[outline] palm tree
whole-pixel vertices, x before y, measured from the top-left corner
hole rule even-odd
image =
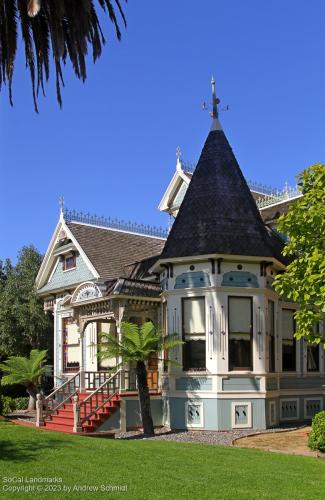
[[[35,350],[31,350],[29,358],[17,356],[10,356],[7,360],[0,364],[0,368],[5,374],[2,378],[1,385],[10,385],[17,384],[24,385],[29,396],[28,410],[32,410],[35,409],[36,396],[37,394],[40,382],[42,376],[49,373],[49,366],[43,366],[46,361],[47,351],[34,349]]]
[[[49,80],[50,68],[50,55],[52,50],[55,65],[57,100],[62,106],[61,91],[61,83],[63,86],[62,62],[64,65],[69,58],[76,76],[85,82],[86,76],[86,58],[88,51],[88,46],[92,46],[92,55],[94,63],[101,54],[105,41],[98,17],[97,10],[102,9],[108,16],[114,26],[117,39],[122,39],[117,16],[114,9],[115,4],[125,26],[126,22],[125,16],[121,6],[121,0],[97,0],[99,9],[93,0],[0,0],[0,87],[8,81],[10,102],[12,105],[12,83],[17,49],[18,27],[20,27],[25,50],[26,66],[29,68],[35,109],[37,113],[37,98],[41,87],[44,95],[44,80]]]
[[[116,358],[118,357],[122,358],[121,366],[128,362],[135,363],[135,368],[143,429],[144,435],[154,435],[154,429],[150,405],[150,397],[147,379],[147,368],[145,362],[149,360],[152,355],[159,354],[163,351],[167,351],[179,345],[183,344],[183,342],[174,338],[175,336],[164,337],[152,322],[147,322],[140,326],[136,324],[128,322],[122,322],[122,334],[120,340],[113,334],[99,334],[102,342],[100,345],[101,350],[97,356],[102,359]],[[163,360],[171,363],[171,360]]]

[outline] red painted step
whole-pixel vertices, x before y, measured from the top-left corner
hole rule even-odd
[[[50,420],[46,421],[44,425],[46,429],[61,432],[72,433],[73,431],[74,418],[73,409],[73,400],[71,397],[69,402],[64,404],[55,414],[51,415]],[[108,402],[86,421],[82,425],[82,431],[86,433],[94,432],[101,425],[112,415],[116,412],[120,405],[120,400],[119,396],[115,396]],[[89,395],[89,393],[81,393],[79,396],[79,402],[84,401]],[[104,400],[99,394],[97,401],[99,405]],[[90,412],[90,403],[86,401],[86,410]],[[93,404],[93,409],[96,402],[96,400]]]

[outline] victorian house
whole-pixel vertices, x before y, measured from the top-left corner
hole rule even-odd
[[[286,189],[280,193],[269,192],[266,188],[246,182],[218,119],[218,104],[213,87],[212,125],[195,168],[184,163],[178,155],[175,173],[158,207],[169,214],[173,222],[168,233],[150,228],[63,210],[37,278],[37,291],[44,299],[45,310],[54,316],[54,371],[56,390],[46,398],[45,413],[38,421],[49,428],[71,432],[104,432],[141,426],[133,369],[130,365],[114,371],[118,360],[100,360],[97,355],[101,348],[99,333],[110,332],[122,336],[121,323],[126,320],[138,323],[148,320],[158,323],[166,334],[177,334],[184,344],[172,351],[171,356],[178,364],[172,368],[154,358],[148,363],[148,381],[152,396],[152,409],[155,426],[165,425],[175,429],[229,430],[235,428],[265,429],[282,423],[308,420],[325,406],[325,356],[322,347],[295,340],[293,335],[295,304],[278,296],[272,286],[274,276],[285,271],[287,263],[281,252],[284,244],[283,237],[275,231],[275,220],[300,193]]]

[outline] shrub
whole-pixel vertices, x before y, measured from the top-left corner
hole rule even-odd
[[[5,415],[6,415],[14,411],[15,407],[14,399],[9,396],[3,396],[2,399],[2,414]]]
[[[2,414],[5,415],[11,413],[16,410],[23,410],[27,409],[29,398],[27,397],[12,398],[8,396],[2,396]]]
[[[320,450],[321,452],[325,452],[325,411],[321,411],[314,416],[312,422],[312,428],[308,440],[308,444],[310,448],[316,450]]]
[[[26,410],[28,406],[29,398],[27,397],[17,397],[19,398],[14,398],[15,408],[17,410]]]

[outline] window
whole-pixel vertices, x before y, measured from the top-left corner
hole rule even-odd
[[[107,343],[107,336],[110,335],[117,336],[116,323],[112,321],[109,322],[97,322],[97,327],[98,337],[97,342],[98,342],[97,346],[97,350],[98,354],[106,351]],[[107,371],[107,370],[116,366],[118,362],[118,358],[115,358],[99,357],[98,362],[98,371],[103,370]]]
[[[296,371],[296,342],[294,338],[295,325],[294,316],[294,310],[284,309],[282,311],[282,371]]]
[[[319,365],[320,349],[320,345],[318,344],[307,344],[307,372],[318,372],[320,367]],[[319,334],[320,330],[319,328],[320,326],[318,322],[317,325],[314,325],[313,330],[315,334]]]
[[[184,298],[182,301],[182,322],[183,340],[185,343],[183,346],[183,370],[206,370],[206,364],[205,317],[205,300],[203,296],[199,298]]]
[[[269,299],[268,304],[267,328],[268,342],[269,364],[269,372],[274,372],[275,370],[275,332],[274,309],[274,302],[270,300]]]
[[[79,371],[80,350],[79,339],[78,327],[73,321],[73,317],[66,317],[62,319],[62,340],[63,362],[63,371],[68,372]]]
[[[76,258],[75,254],[71,254],[64,256],[63,265],[64,272],[65,271],[72,269],[76,267]]]
[[[318,372],[319,370],[319,344],[308,344],[307,347],[307,372]]]
[[[228,302],[228,313],[229,335],[229,370],[252,370],[252,297],[229,297]]]

